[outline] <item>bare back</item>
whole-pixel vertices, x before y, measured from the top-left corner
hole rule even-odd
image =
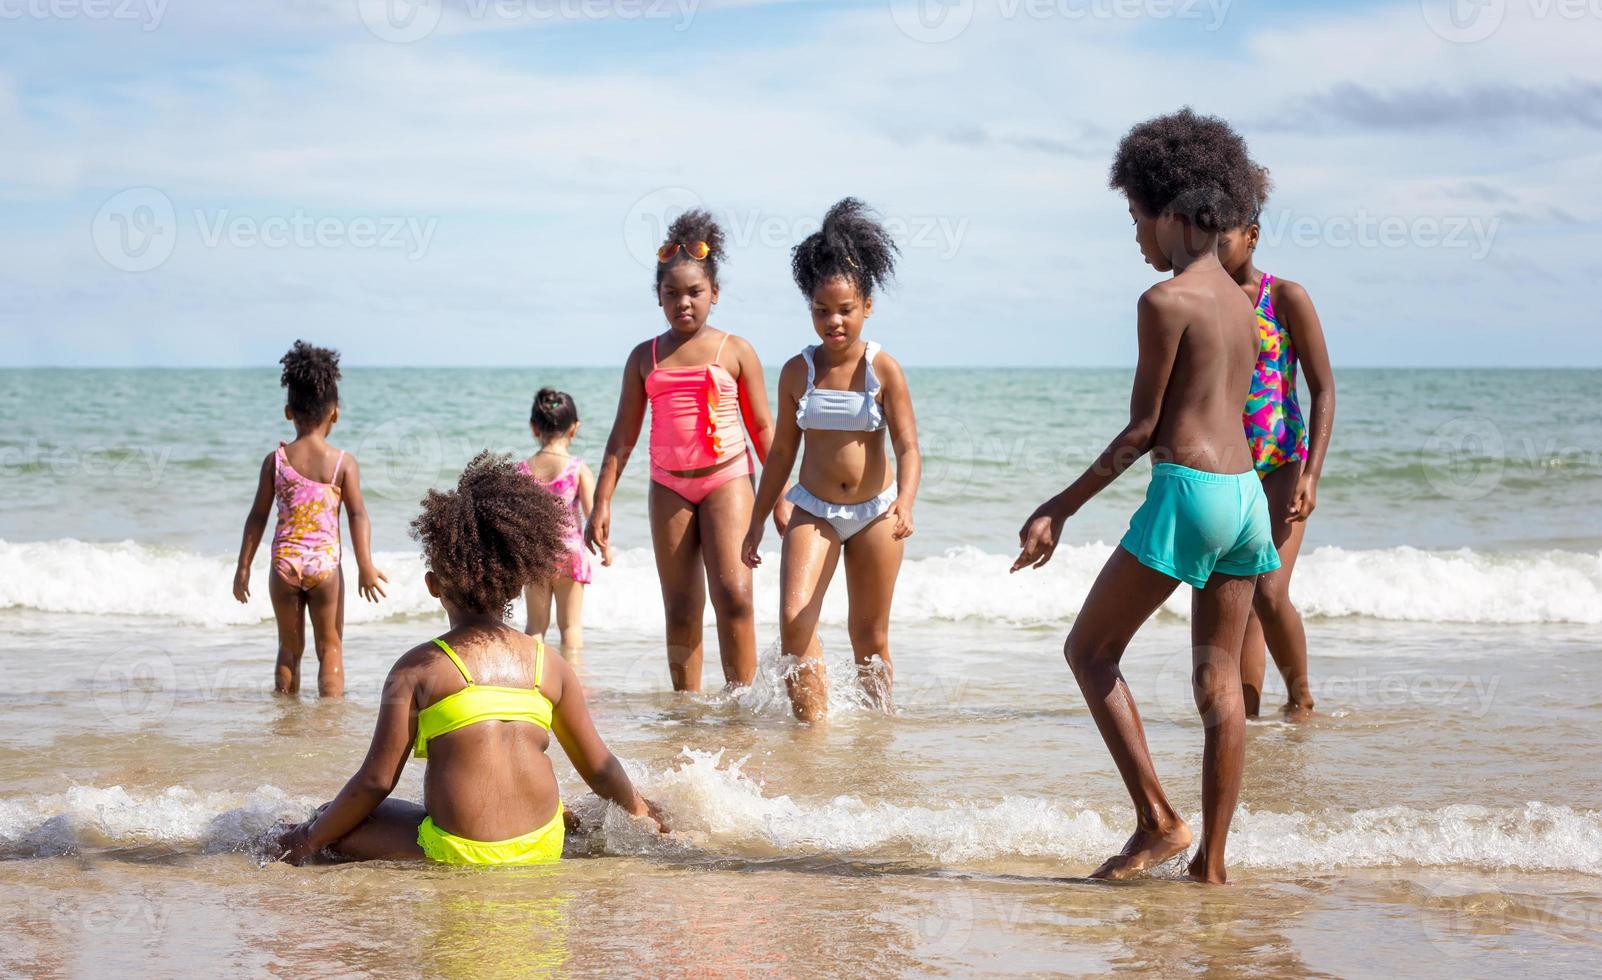
[[[541,826],[560,805],[559,790],[547,752],[551,734],[536,725],[519,721],[481,721],[435,737],[428,745],[428,764],[424,779],[424,806],[436,822],[455,833],[475,840],[497,841],[519,836]],[[554,704],[562,695],[533,676],[538,640],[509,632],[496,635],[456,636],[449,641],[479,685],[526,689],[538,686]],[[454,664],[430,642],[412,652],[421,659],[420,673],[415,699],[420,710],[462,689],[466,683]],[[551,653],[547,653],[545,676],[556,679],[557,673],[549,668]]]
[[[1217,265],[1190,270],[1153,287],[1149,294],[1183,311],[1186,326],[1178,342],[1151,451],[1154,462],[1172,462],[1206,472],[1243,473],[1253,468],[1242,419],[1258,354],[1258,332],[1253,308],[1238,285]]]

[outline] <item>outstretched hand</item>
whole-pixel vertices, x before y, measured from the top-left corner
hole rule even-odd
[[[1039,506],[1020,530],[1019,537],[1021,552],[1010,569],[1010,574],[1025,568],[1040,568],[1050,560],[1060,541],[1062,529],[1067,515],[1059,513],[1059,499],[1055,497]]]
[[[276,860],[296,866],[300,866],[311,860],[317,852],[311,847],[309,831],[313,821],[309,820],[295,826],[285,826],[276,843],[279,853]]]
[[[359,570],[358,579],[358,591],[360,596],[370,602],[378,602],[381,597],[386,597],[387,594],[379,583],[388,583],[387,575],[380,570],[371,567]]]

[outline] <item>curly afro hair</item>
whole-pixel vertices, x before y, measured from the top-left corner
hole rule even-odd
[[[1253,187],[1254,205],[1245,224],[1252,225],[1258,225],[1261,219],[1261,215],[1273,189],[1273,182],[1268,168],[1253,164]]]
[[[704,241],[710,249],[706,259],[698,260],[689,255],[686,248],[680,248],[668,262],[657,262],[654,287],[659,289],[669,269],[674,266],[689,263],[698,263],[703,267],[709,281],[715,286],[719,280],[718,276],[721,263],[726,256],[724,232],[710,213],[703,209],[692,209],[682,214],[670,224],[664,245],[676,243],[682,246],[689,246]]]
[[[297,340],[289,352],[281,358],[281,384],[287,391],[287,403],[292,415],[299,421],[309,424],[316,424],[327,418],[339,401],[337,384],[341,376],[338,352],[308,344],[302,340]]]
[[[1153,216],[1176,214],[1203,231],[1216,232],[1240,226],[1255,212],[1260,183],[1259,170],[1248,157],[1245,141],[1221,118],[1199,115],[1187,108],[1137,124],[1123,137],[1110,170],[1109,186],[1122,191],[1143,211]]]
[[[869,207],[857,199],[848,197],[832,206],[825,216],[820,230],[809,236],[793,249],[791,260],[793,277],[804,296],[810,299],[821,284],[837,277],[844,277],[854,284],[863,299],[869,298],[875,289],[889,282],[893,275],[899,248]]]
[[[410,534],[420,544],[429,569],[436,575],[443,593],[468,612],[509,614],[510,604],[529,583],[550,578],[567,552],[566,537],[573,518],[556,497],[519,470],[511,457],[495,455],[486,450],[470,461],[453,491],[430,490],[422,502],[422,513],[411,523]]]
[[[574,398],[567,393],[548,387],[539,390],[535,396],[531,411],[530,423],[541,436],[554,436],[563,434],[580,419]]]

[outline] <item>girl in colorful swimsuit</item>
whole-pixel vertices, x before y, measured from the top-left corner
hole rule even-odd
[[[892,664],[888,639],[889,614],[906,538],[913,533],[912,510],[921,472],[916,423],[906,378],[898,362],[861,334],[873,308],[873,292],[892,276],[897,246],[862,203],[848,197],[829,209],[820,230],[795,247],[791,261],[795,281],[808,301],[819,343],[808,347],[784,366],[779,383],[779,425],[741,552],[746,564],[757,567],[765,517],[776,506],[799,452],[804,450],[799,481],[785,497],[796,507],[783,538],[780,573],[782,650],[797,661],[785,675],[796,717],[810,722],[826,712],[827,688],[817,626],[823,598],[842,555],[849,598],[848,629],[860,682],[871,704],[891,709]],[[893,472],[886,454],[886,442],[895,449],[896,463]]]
[[[1304,287],[1258,270],[1253,262],[1260,231],[1259,214],[1271,187],[1266,170],[1257,169],[1257,210],[1243,226],[1225,231],[1219,238],[1219,260],[1253,303],[1261,344],[1250,396],[1244,411],[1244,423],[1256,470],[1267,496],[1272,532],[1282,567],[1259,576],[1240,660],[1246,717],[1258,716],[1265,668],[1265,643],[1283,677],[1288,697],[1281,713],[1292,720],[1307,717],[1314,705],[1308,678],[1307,641],[1301,617],[1289,597],[1289,585],[1306,531],[1306,521],[1316,506],[1317,486],[1329,445],[1335,410],[1335,385],[1321,322]],[[1305,420],[1297,396],[1298,365],[1304,368],[1312,403],[1310,419]]]
[[[265,529],[269,510],[276,501],[277,517],[268,587],[279,634],[274,690],[287,695],[300,692],[300,665],[305,645],[305,618],[310,614],[319,664],[318,687],[320,696],[337,697],[343,694],[342,637],[344,614],[344,580],[341,571],[340,506],[347,509],[357,563],[359,595],[374,603],[385,594],[381,583],[388,578],[373,565],[370,550],[370,524],[361,491],[359,467],[354,457],[329,445],[326,438],[339,417],[338,353],[298,341],[282,359],[281,383],[288,393],[284,416],[295,425],[296,438],[268,455],[261,466],[257,492],[245,523],[233,587],[234,596],[241,604],[249,600],[251,565]]]
[[[748,434],[759,458],[765,461],[773,434],[762,367],[751,344],[706,323],[719,294],[718,270],[724,258],[724,233],[706,211],[693,210],[675,219],[657,256],[655,291],[669,329],[634,348],[625,365],[617,413],[607,444],[585,539],[592,552],[610,545],[611,498],[641,431],[647,405],[651,411],[649,515],[665,614],[669,669],[674,690],[699,692],[702,672],[702,616],[708,591],[715,611],[724,678],[729,687],[749,685],[757,670],[751,570],[741,561],[740,545],[749,523],[753,493],[753,466],[745,444]],[[787,513],[775,514],[780,527]]]
[[[298,865],[311,860],[428,860],[450,864],[524,865],[553,863],[560,858],[566,829],[559,787],[547,752],[553,733],[582,779],[599,797],[667,831],[655,807],[635,790],[623,766],[597,734],[575,673],[561,657],[547,657],[543,643],[506,623],[510,604],[528,582],[545,579],[568,558],[568,512],[556,498],[533,484],[511,459],[482,453],[469,464],[452,492],[429,491],[411,528],[428,562],[423,584],[444,608],[450,625],[444,635],[413,647],[396,662],[387,676],[372,741],[361,766],[336,797],[306,822],[281,832],[277,842],[282,860]],[[389,799],[410,754],[426,760],[423,804]]]
[[[1239,418],[1250,389],[1260,341],[1252,306],[1219,260],[1217,239],[1225,230],[1240,226],[1255,207],[1254,171],[1243,141],[1224,121],[1185,110],[1138,124],[1122,139],[1111,172],[1111,185],[1125,194],[1141,253],[1156,270],[1175,274],[1144,292],[1137,306],[1138,361],[1133,380],[1129,423],[1074,483],[1036,509],[1019,533],[1021,552],[1012,570],[1045,565],[1061,540],[1064,523],[1141,456],[1151,454],[1154,463],[1145,501],[1093,585],[1063,647],[1068,663],[1133,802],[1137,827],[1122,850],[1093,871],[1094,878],[1131,878],[1186,851],[1192,832],[1167,799],[1155,773],[1138,710],[1119,663],[1134,634],[1182,583],[1192,585],[1192,693],[1204,726],[1201,790],[1202,835],[1187,872],[1194,880],[1225,882],[1225,847],[1240,788],[1244,761],[1244,710],[1238,661],[1258,575],[1279,568],[1265,498]]]
[[[580,426],[576,404],[569,394],[545,387],[536,394],[531,411],[530,427],[540,444],[540,450],[519,465],[519,470],[556,496],[569,513],[568,556],[551,579],[529,583],[524,592],[528,615],[527,634],[543,637],[549,626],[554,599],[563,656],[572,664],[578,664],[582,654],[582,611],[585,586],[592,580],[590,563],[582,541],[582,527],[593,508],[595,480],[589,466],[569,451]],[[602,565],[611,565],[611,549],[602,549]]]

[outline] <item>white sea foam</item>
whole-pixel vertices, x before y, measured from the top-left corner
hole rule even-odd
[[[1468,550],[1436,552],[1406,548],[1358,551],[1324,546],[1301,557],[1292,592],[1304,616],[1471,623],[1602,623],[1602,553],[1555,551],[1485,553]],[[257,623],[271,619],[264,562],[257,565],[249,604],[239,605],[231,596],[233,558],[123,542],[102,545],[68,539],[33,543],[0,543],[0,607],[71,613],[149,616],[210,625]],[[899,622],[976,620],[1028,625],[1061,623],[1072,619],[1111,548],[1102,544],[1063,547],[1043,570],[1007,575],[1011,558],[968,548],[906,562],[897,587],[895,615]],[[596,566],[596,582],[586,595],[586,622],[607,628],[658,630],[661,620],[658,580],[649,550],[621,551],[611,569]],[[402,616],[439,614],[439,607],[422,586],[422,561],[412,553],[386,553],[375,559],[389,576],[388,598],[376,606],[355,598],[353,564],[348,564],[347,619],[357,623]],[[757,573],[756,592],[758,619],[771,624],[777,617],[777,554]],[[823,608],[823,622],[836,626],[845,623],[845,589],[832,589]],[[1173,615],[1188,616],[1189,590],[1181,588],[1165,607]]]
[[[634,771],[641,788],[664,805],[676,835],[663,841],[613,810],[602,824],[602,843],[610,853],[693,852],[705,857],[761,860],[784,857],[890,860],[957,868],[989,860],[1021,858],[1061,862],[1067,871],[1086,869],[1123,845],[1126,814],[1107,814],[1079,803],[1009,795],[998,800],[940,800],[918,805],[870,801],[846,794],[823,802],[771,794],[721,753],[686,750],[677,764],[661,772]],[[1232,866],[1284,871],[1409,866],[1574,872],[1602,876],[1602,813],[1533,801],[1519,809],[1456,805],[1429,811],[1402,806],[1352,811],[1330,809],[1312,813],[1237,812],[1228,849]],[[44,857],[110,848],[147,847],[202,853],[248,850],[277,820],[304,818],[318,801],[294,798],[269,785],[244,793],[200,792],[176,786],[153,794],[113,788],[75,787],[61,794],[0,800],[0,857]],[[599,812],[599,801],[574,801],[588,817]]]

